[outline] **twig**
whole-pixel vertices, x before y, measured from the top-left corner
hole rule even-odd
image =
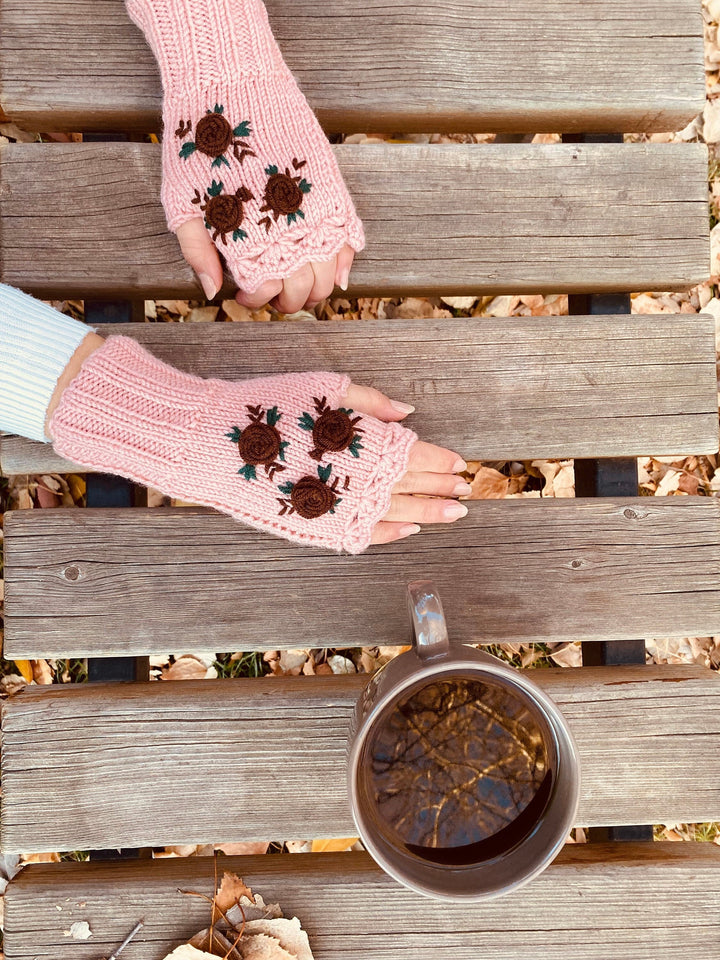
[[[144,925],[144,920],[140,920],[134,928],[117,949],[112,954],[107,960],[116,960],[124,949],[140,931]]]

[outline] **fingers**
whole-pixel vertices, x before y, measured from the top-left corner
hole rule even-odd
[[[389,512],[381,519],[385,521],[408,523],[451,523],[467,515],[468,509],[466,505],[452,500],[448,500],[392,494]]]
[[[324,262],[314,262],[310,264],[314,275],[314,282],[309,294],[308,300],[306,304],[307,308],[311,308],[331,294],[335,284],[336,262],[336,257],[331,260]]]
[[[443,497],[449,497],[468,496],[472,491],[472,487],[465,481],[452,474],[441,474],[426,472],[418,472],[408,471],[395,485],[392,492],[396,494],[404,494]]]
[[[204,224],[202,218],[194,218],[187,221],[178,228],[176,233],[183,256],[187,262],[196,273],[208,300],[213,299],[222,286],[223,278],[223,268],[217,251]]]
[[[407,469],[411,471],[439,473],[458,473],[467,469],[467,464],[458,454],[445,448],[421,441],[417,441],[411,448]]]
[[[335,284],[343,290],[347,290],[349,274],[354,258],[354,252],[353,248],[346,244],[339,252],[336,259]]]
[[[283,288],[271,303],[280,313],[294,313],[301,309],[307,301],[309,294],[314,282],[315,276],[311,265],[307,263],[294,273],[283,281]]]
[[[408,537],[420,531],[419,525],[415,524],[386,522],[380,521],[373,529],[371,540],[371,544],[385,544]]]
[[[257,309],[263,306],[282,291],[284,282],[280,279],[268,280],[258,288],[254,293],[250,294],[240,290],[236,294],[235,298],[237,302],[251,309]]]
[[[414,406],[397,401],[393,401],[376,389],[351,383],[342,402],[356,412],[365,414],[386,422],[399,421],[415,410]]]

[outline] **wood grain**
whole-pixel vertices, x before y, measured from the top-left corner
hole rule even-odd
[[[338,145],[332,148],[365,227],[367,244],[353,268],[349,295],[409,295],[584,291],[670,290],[700,282],[709,276],[706,145],[699,144],[452,144],[426,145],[400,144]],[[172,235],[168,233],[159,200],[160,148],[151,144],[106,143],[98,144],[10,144],[0,149],[0,224],[2,231],[0,279],[40,296],[121,297],[203,296]]]
[[[355,676],[71,685],[60,688],[28,688],[3,706],[3,850],[27,852],[307,837],[347,837],[355,834],[347,797],[346,746],[351,711],[368,677]],[[684,665],[540,670],[531,675],[562,709],[577,742],[583,780],[577,823],[587,826],[632,823],[702,822],[720,818],[720,676],[705,668]]]
[[[318,6],[317,0],[267,0],[270,21],[284,57],[322,123],[329,130],[443,131],[660,131],[682,129],[704,106],[702,20],[695,0],[606,0],[600,7],[589,3],[578,18],[576,0],[516,1],[510,10],[500,1],[441,3],[360,4],[347,0]],[[3,0],[1,15],[0,101],[12,118],[34,130],[159,129],[161,88],[152,54],[118,0],[18,0]]]
[[[176,649],[228,651],[304,647],[340,647],[405,643],[410,631],[404,606],[406,583],[419,577],[435,580],[442,596],[452,637],[471,643],[517,640],[602,639],[712,635],[720,617],[720,502],[698,497],[614,499],[472,501],[469,515],[457,524],[424,530],[410,541],[372,548],[357,557],[309,550],[243,526],[228,517],[200,508],[11,511],[5,514],[5,656],[11,658],[162,653]]]
[[[717,452],[718,434],[714,321],[710,316],[658,315],[650,327],[638,316],[417,320],[364,323],[144,324],[100,326],[100,334],[132,336],[163,360],[198,376],[237,379],[291,372],[298,368],[343,370],[357,381],[415,404],[416,413],[409,422],[425,440],[457,450],[469,459],[494,460],[567,457],[659,455]],[[83,471],[55,454],[51,446],[17,437],[0,440],[0,465],[4,474]]]
[[[720,850],[711,843],[664,843],[567,845],[553,864],[520,893],[480,904],[441,903],[413,894],[385,875],[365,853],[235,857],[221,860],[221,867],[237,873],[268,902],[279,901],[287,916],[298,916],[307,931],[315,960],[333,960],[345,956],[381,960],[527,960],[540,950],[553,960],[696,960],[716,954],[720,935]],[[122,955],[129,960],[160,960],[178,944],[209,924],[209,907],[199,898],[180,895],[178,887],[212,895],[212,862],[207,858],[139,862],[34,864],[23,869],[6,891],[5,946],[7,960],[94,960],[113,951],[142,916],[146,927]],[[90,941],[75,941],[62,934],[74,921],[88,921],[94,935]]]

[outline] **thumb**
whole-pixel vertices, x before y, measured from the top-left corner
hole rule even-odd
[[[208,300],[212,300],[221,288],[223,280],[223,270],[219,255],[204,225],[202,218],[194,218],[182,224],[177,230],[177,236],[183,256],[187,262],[196,273]]]

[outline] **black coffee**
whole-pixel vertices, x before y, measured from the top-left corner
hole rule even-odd
[[[539,719],[524,696],[491,682],[451,677],[418,688],[392,706],[378,722],[366,754],[366,791],[389,840],[426,860],[448,864],[468,864],[490,859],[513,847],[531,832],[548,802],[552,784],[551,761]]]

